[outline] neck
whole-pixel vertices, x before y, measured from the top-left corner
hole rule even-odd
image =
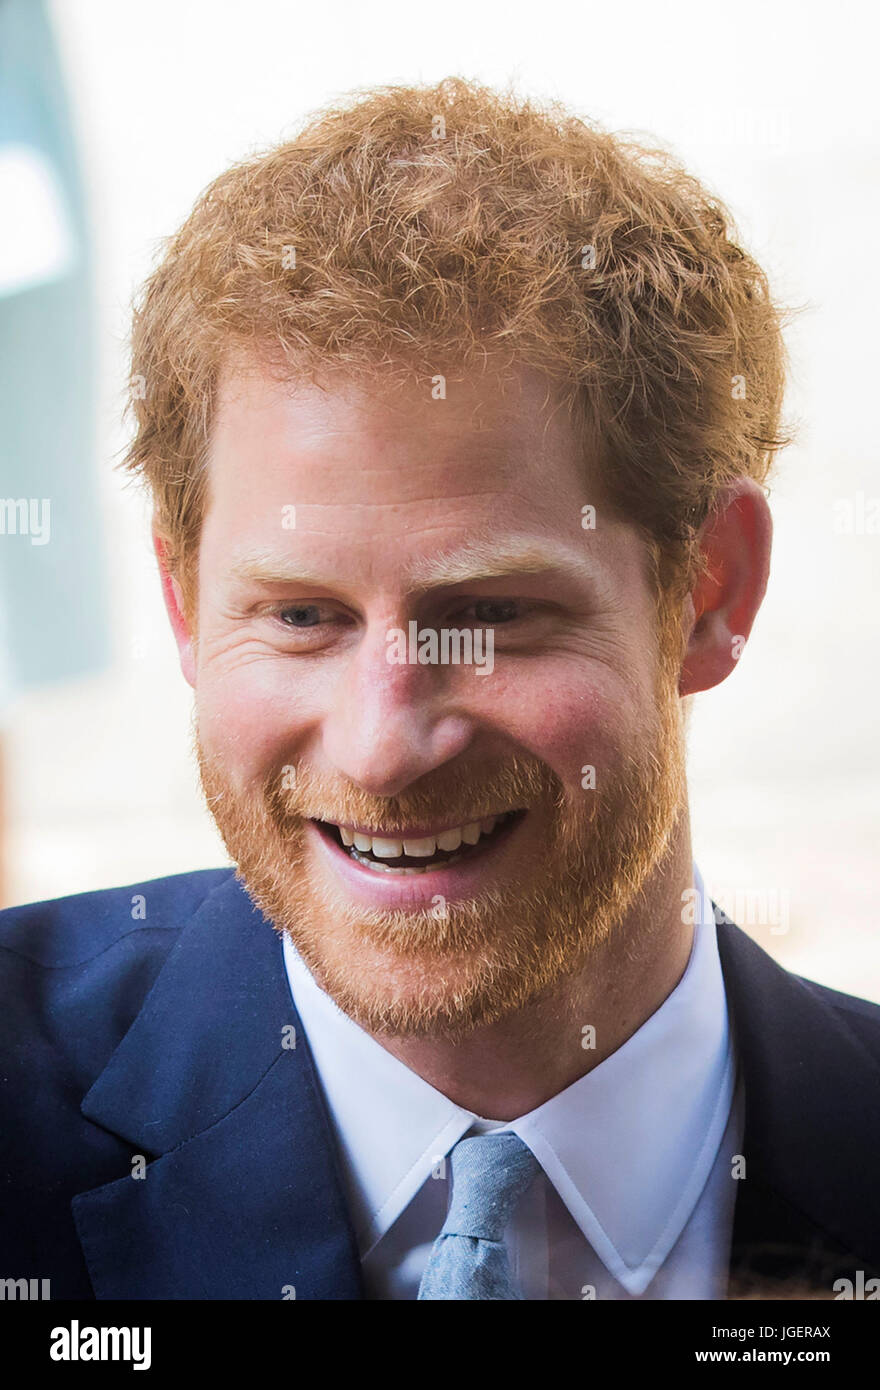
[[[682,814],[666,855],[606,943],[585,968],[510,1017],[471,1032],[462,1040],[416,1037],[376,1038],[386,1049],[459,1106],[489,1120],[510,1121],[535,1109],[597,1066],[626,1042],[657,1009],[674,989],[685,971],[693,942],[693,925],[683,922],[682,894],[693,887],[692,855],[688,815]]]

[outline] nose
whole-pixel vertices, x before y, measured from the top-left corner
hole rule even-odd
[[[388,659],[387,625],[380,624],[366,633],[340,675],[333,693],[333,702],[323,721],[323,754],[340,774],[369,793],[380,796],[395,796],[418,779],[463,752],[472,740],[474,723],[463,707],[460,684],[474,675],[473,669],[391,663]]]

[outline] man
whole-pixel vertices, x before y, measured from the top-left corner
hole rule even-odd
[[[296,140],[223,174],[204,194],[149,282],[135,320],[136,432],[128,461],[153,491],[155,550],[183,672],[195,693],[198,760],[207,801],[237,869],[206,870],[5,913],[5,1264],[52,1277],[53,1296],[150,1299],[709,1299],[800,1290],[823,1298],[880,1266],[880,1209],[870,1169],[880,1130],[880,1008],[789,975],[712,906],[691,855],[682,702],[732,673],[767,587],[772,526],[763,486],[778,445],[783,372],[779,316],[759,267],[737,245],[726,212],[678,167],[566,116],[453,79],[433,88],[384,88],[316,118]]]

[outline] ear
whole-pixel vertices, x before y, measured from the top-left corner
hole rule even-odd
[[[715,687],[735,668],[766,590],[769,574],[773,522],[763,489],[751,479],[740,479],[726,488],[700,533],[700,545],[709,566],[685,602],[684,621],[691,628],[678,684],[681,696],[686,696]]]
[[[169,568],[167,545],[153,528],[152,538],[159,569],[164,601],[178,649],[182,673],[191,687],[196,688],[196,670],[194,638],[185,615],[185,606],[180,584]]]

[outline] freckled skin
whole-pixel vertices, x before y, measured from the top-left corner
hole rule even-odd
[[[200,739],[239,793],[254,790],[281,765],[303,765],[378,798],[396,796],[430,774],[528,755],[550,768],[573,800],[581,795],[581,767],[614,768],[653,712],[658,654],[655,612],[639,533],[603,510],[600,480],[580,452],[569,420],[546,401],[547,381],[522,370],[502,390],[491,376],[451,386],[445,402],[412,390],[393,396],[376,386],[291,387],[254,368],[227,375],[220,394],[209,461],[210,494],[200,540],[195,631],[184,620],[179,586],[165,573],[165,593],[185,675],[196,691]],[[491,1118],[508,1119],[540,1104],[619,1046],[673,989],[687,962],[693,930],[681,921],[681,893],[692,884],[689,827],[684,813],[667,856],[588,975],[564,981],[556,993],[452,1046],[439,1038],[379,1039],[456,1102]],[[766,583],[770,524],[761,490],[744,483],[707,533],[715,580],[688,597],[681,618],[688,645],[679,688],[683,696],[714,684],[732,670],[731,633],[747,635]],[[523,619],[495,625],[494,671],[481,679],[468,667],[388,664],[386,636],[390,628],[468,626],[469,605],[488,599],[519,600]],[[426,593],[414,586],[410,574],[422,562],[475,543],[503,547],[525,542],[551,548],[560,573],[486,579]],[[324,577],[320,583],[255,584],[230,574],[237,557],[269,548],[293,567]],[[269,609],[313,605],[322,611],[320,629],[290,630]],[[547,873],[547,865],[528,863],[543,830],[536,814],[522,827],[521,872]],[[583,1051],[572,1018],[594,1022],[601,1042],[596,1052]],[[587,501],[597,506],[596,530],[581,529],[581,509]],[[283,529],[282,516],[291,503],[297,509],[295,530]],[[363,969],[388,969],[364,954]]]

